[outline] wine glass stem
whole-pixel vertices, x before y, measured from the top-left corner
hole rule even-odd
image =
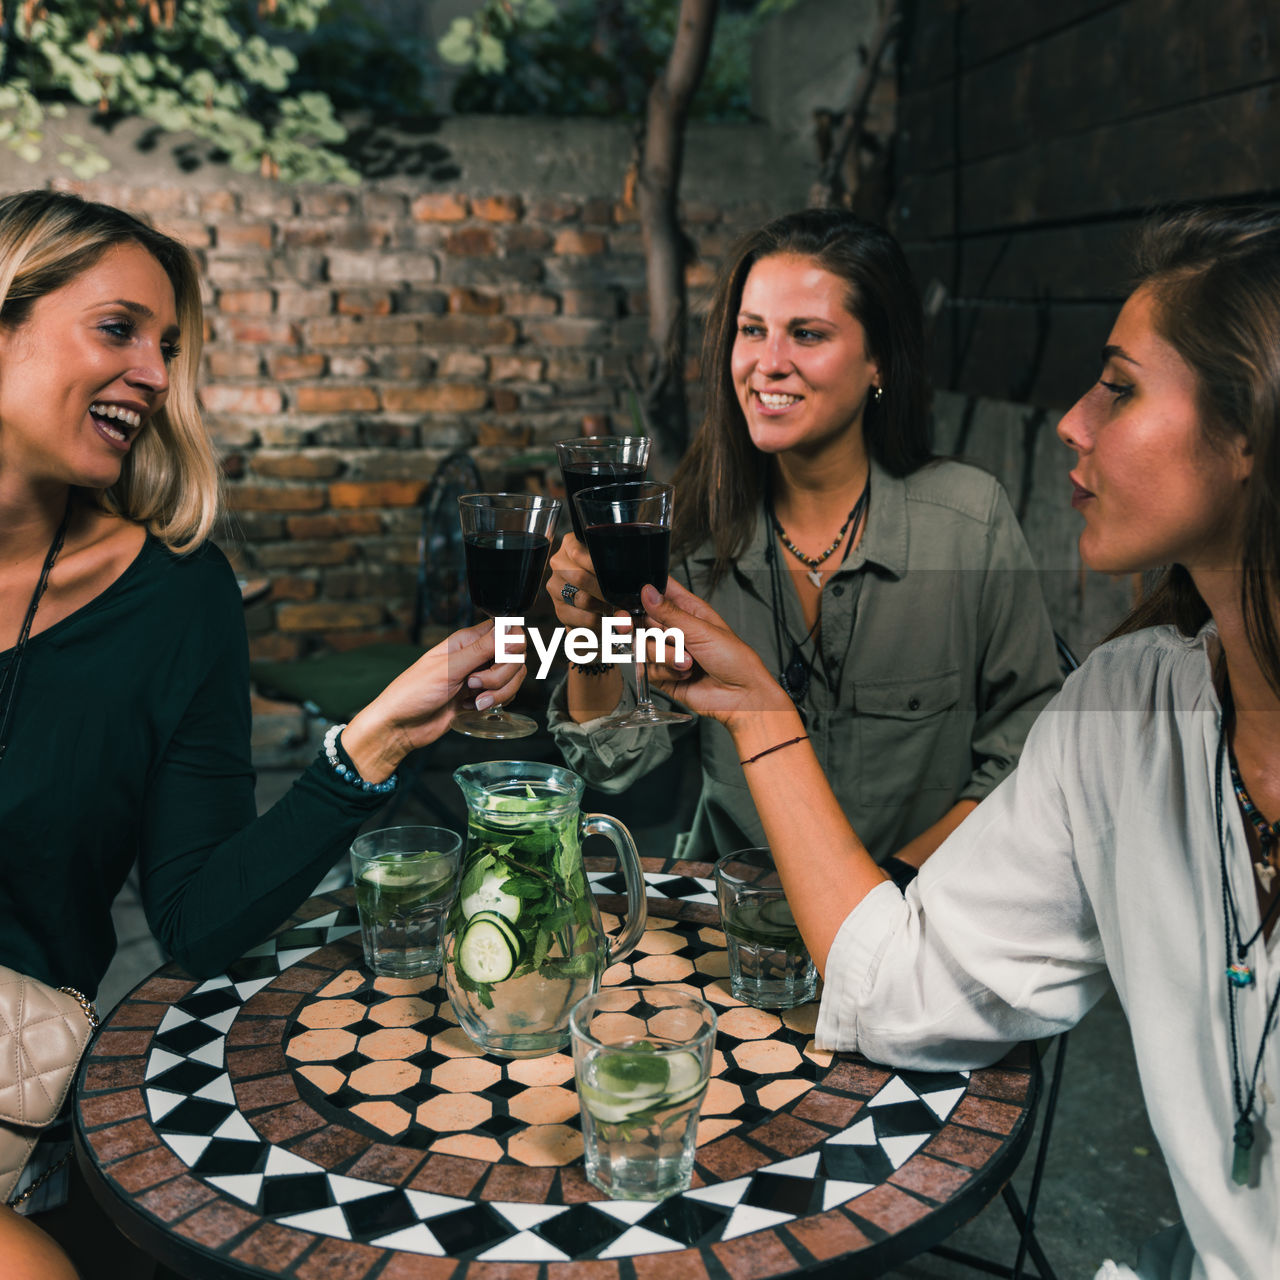
[[[638,709],[647,713],[653,711],[649,686],[647,667],[643,653],[636,653],[635,658],[635,671],[637,687],[637,699]],[[644,616],[642,612],[637,614],[632,614],[633,635],[637,634]]]

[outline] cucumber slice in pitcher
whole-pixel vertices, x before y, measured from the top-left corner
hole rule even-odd
[[[497,913],[513,924],[519,919],[522,904],[520,898],[505,891],[505,886],[509,878],[504,872],[494,870],[485,874],[480,883],[473,891],[462,898],[461,907],[463,916],[468,919],[486,911]]]
[[[473,983],[490,984],[502,981],[510,977],[517,963],[517,954],[509,939],[509,930],[505,931],[492,920],[482,918],[468,923],[458,944],[457,963],[464,975]]]

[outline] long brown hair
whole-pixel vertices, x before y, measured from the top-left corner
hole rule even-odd
[[[1243,435],[1253,463],[1244,498],[1241,600],[1246,636],[1272,688],[1280,695],[1280,631],[1278,627],[1280,571],[1280,208],[1229,209],[1197,208],[1152,221],[1143,228],[1138,245],[1136,286],[1151,291],[1156,329],[1195,373],[1201,425],[1212,443]],[[1165,571],[1149,594],[1112,634],[1119,635],[1160,623],[1170,623],[1191,636],[1209,619],[1209,610],[1186,569],[1176,564]]]
[[[218,513],[219,473],[212,446],[201,420],[196,390],[203,329],[198,271],[191,253],[182,244],[120,209],[61,192],[31,190],[0,198],[0,326],[14,331],[26,323],[36,302],[92,268],[112,246],[134,243],[148,251],[166,272],[174,291],[181,343],[170,371],[169,395],[162,411],[154,415],[127,455],[118,482],[92,496],[99,507],[143,524],[173,551],[191,551],[206,538]]]
[[[743,237],[731,252],[714,293],[703,341],[706,408],[702,425],[673,478],[678,492],[673,533],[673,553],[684,554],[710,541],[716,558],[712,582],[719,579],[748,543],[762,502],[767,460],[752,444],[732,381],[730,365],[744,283],[754,263],[782,253],[807,257],[847,283],[846,306],[864,328],[868,354],[878,365],[884,392],[878,401],[867,399],[862,430],[869,455],[889,473],[902,477],[931,459],[928,380],[925,370],[923,317],[919,294],[900,246],[886,230],[839,209],[809,209],[780,217]]]

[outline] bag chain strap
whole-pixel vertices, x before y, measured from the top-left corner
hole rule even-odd
[[[68,1164],[72,1154],[69,1149],[57,1162],[48,1168],[28,1187],[19,1195],[7,1202],[10,1208],[16,1209],[23,1204],[32,1196],[52,1177]],[[97,1030],[100,1024],[100,1018],[94,1005],[85,995],[76,989],[64,986],[57,989],[75,998],[79,1004],[92,1030]]]

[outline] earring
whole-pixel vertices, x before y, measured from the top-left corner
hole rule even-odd
[[[872,388],[871,393],[871,398],[873,402],[878,404],[882,400],[883,394],[883,388],[877,385]]]

